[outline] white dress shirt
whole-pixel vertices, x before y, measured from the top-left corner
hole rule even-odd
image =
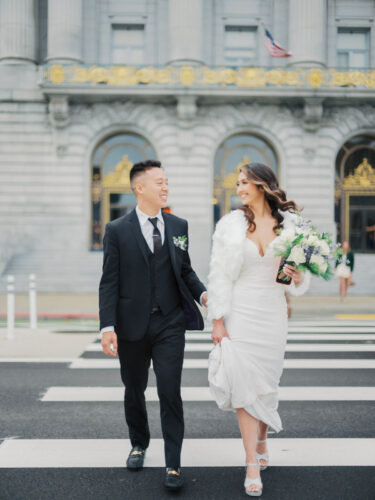
[[[141,211],[137,205],[135,210],[138,218],[143,237],[145,238],[147,244],[152,252],[154,251],[154,247],[153,234],[154,227],[149,218],[157,217],[157,228],[159,229],[161,236],[162,244],[164,244],[165,236],[165,225],[161,210],[160,209],[156,216],[150,216]],[[114,331],[114,326],[109,326],[101,329],[100,333],[101,335],[105,332],[110,331]],[[205,292],[201,293],[200,302],[202,306],[202,298]]]
[[[137,205],[135,210],[138,218],[142,233],[151,251],[154,252],[153,232],[154,228],[153,224],[148,219],[157,217],[157,228],[159,229],[161,236],[162,244],[164,244],[165,236],[165,227],[164,220],[160,209],[156,216],[150,216],[141,211]]]

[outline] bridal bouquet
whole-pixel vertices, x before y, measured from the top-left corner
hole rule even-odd
[[[326,280],[329,280],[333,274],[331,259],[334,258],[336,251],[336,245],[333,244],[329,233],[318,233],[310,221],[304,219],[301,215],[297,214],[297,219],[293,226],[279,231],[279,236],[274,243],[275,255],[283,257],[278,271],[277,281],[286,284],[290,283],[290,278],[283,273],[283,266],[288,263],[304,273],[307,269],[313,274],[321,277]]]

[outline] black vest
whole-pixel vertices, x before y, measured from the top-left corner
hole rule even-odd
[[[161,249],[156,256],[152,253],[147,245],[149,255],[150,273],[151,303],[151,308],[155,307],[159,307],[164,316],[177,307],[181,302],[180,294],[176,279],[171,262],[168,243],[167,244],[166,238]]]

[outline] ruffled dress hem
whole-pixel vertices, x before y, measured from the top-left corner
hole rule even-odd
[[[232,389],[233,383],[230,374],[230,370],[226,370],[225,365],[225,358],[227,358],[227,363],[231,353],[231,341],[225,337],[221,343],[214,347],[209,356],[209,386],[211,394],[220,409],[224,411],[235,411],[241,408],[245,409],[250,415],[268,425],[277,433],[283,430],[281,420],[278,411],[273,406],[275,406],[275,401],[278,401],[277,392],[270,392],[266,394],[248,394],[247,397],[243,393],[240,398],[234,394]],[[269,401],[270,405],[265,404]]]

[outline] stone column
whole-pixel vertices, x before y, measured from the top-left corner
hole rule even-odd
[[[47,61],[50,63],[82,63],[82,0],[48,0],[48,54]]]
[[[7,64],[28,63],[35,63],[36,41],[35,43],[36,34],[35,21],[34,0],[0,0],[0,61]]]
[[[291,64],[301,66],[325,66],[326,62],[326,56],[327,6],[327,0],[289,0],[289,49],[293,54],[289,61]]]
[[[169,0],[169,58],[170,62],[174,62],[190,60],[198,63],[202,63],[202,33],[203,25],[202,21],[203,13],[203,0]]]

